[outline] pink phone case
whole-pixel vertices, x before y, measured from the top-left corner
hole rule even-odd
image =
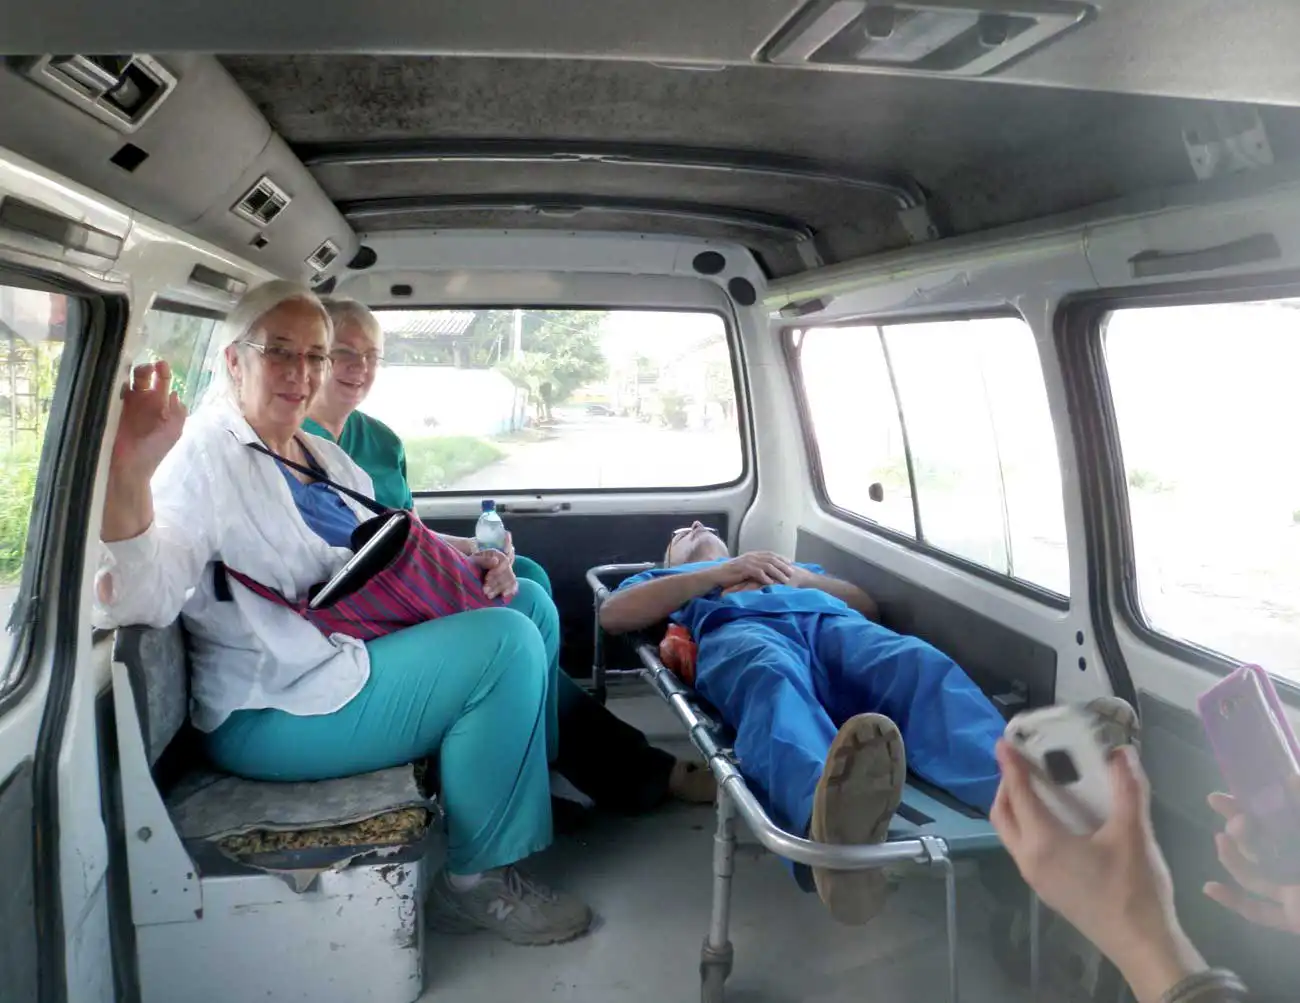
[[[1300,746],[1289,724],[1282,703],[1268,674],[1257,665],[1243,665],[1206,692],[1198,701],[1198,709],[1215,756],[1230,792],[1257,823],[1264,841],[1262,866],[1275,878],[1300,878],[1300,809],[1286,791],[1287,779],[1300,773]]]

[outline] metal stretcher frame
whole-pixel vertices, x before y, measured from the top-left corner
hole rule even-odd
[[[814,842],[781,829],[771,819],[750,790],[728,750],[717,741],[722,728],[692,700],[692,694],[662,662],[654,645],[640,642],[635,647],[642,664],[640,669],[616,671],[615,676],[635,675],[647,681],[673,709],[717,780],[711,919],[700,957],[701,1003],[724,1003],[725,982],[733,967],[734,950],[729,938],[732,881],[737,845],[735,822],[738,815],[767,850],[791,862],[840,870],[866,870],[907,862],[939,869],[945,881],[948,982],[950,1003],[959,1003],[957,888],[953,851],[983,852],[997,846],[996,840],[959,837],[955,840],[934,835],[906,836],[871,845],[837,845]],[[598,565],[587,572],[587,580],[594,594],[594,634],[593,689],[604,701],[609,671],[605,664],[604,632],[600,625],[600,608],[612,590],[602,581],[606,576],[623,578],[658,567],[652,563]],[[1030,901],[1030,998],[1036,998],[1039,982],[1039,908],[1035,896]]]

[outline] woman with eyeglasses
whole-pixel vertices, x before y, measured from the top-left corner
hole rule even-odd
[[[550,844],[552,833],[548,764],[557,738],[554,668],[560,633],[553,607],[517,595],[509,606],[474,610],[436,619],[365,642],[338,634],[327,637],[299,614],[240,586],[218,589],[217,561],[293,599],[334,573],[349,559],[351,533],[370,513],[353,500],[275,457],[309,468],[354,491],[371,494],[373,481],[342,449],[300,427],[322,386],[330,379],[331,321],[321,302],[306,288],[277,280],[251,290],[225,319],[219,333],[221,350],[211,388],[191,417],[172,391],[166,363],[138,366],[124,391],[107,484],[94,620],[98,626],[167,625],[181,615],[191,640],[193,720],[214,763],[233,774],[259,780],[310,781],[360,774],[436,756],[448,822],[447,863],[432,889],[438,927],[454,930],[488,929],[512,941],[539,945],[567,940],[586,932],[593,916],[585,904],[522,875],[516,863]],[[508,597],[517,589],[502,554],[475,555],[489,593]]]
[[[556,650],[550,668],[557,683],[558,750],[554,768],[602,809],[625,814],[639,814],[657,806],[670,796],[689,802],[711,802],[717,790],[711,773],[697,764],[681,760],[650,745],[643,734],[618,718],[559,670]],[[334,327],[330,353],[332,365],[302,427],[337,444],[371,476],[377,500],[393,507],[414,508],[402,440],[389,426],[358,409],[372,389],[383,354],[383,331],[376,317],[366,306],[354,300],[339,298],[324,302]],[[539,563],[515,552],[507,533],[506,568],[488,577],[511,571],[519,592],[514,605],[546,623],[558,622],[549,576]],[[443,534],[445,539],[467,556],[475,552],[475,540]]]

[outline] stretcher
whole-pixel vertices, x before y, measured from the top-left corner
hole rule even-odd
[[[732,880],[737,849],[736,820],[741,818],[760,843],[775,855],[798,864],[844,870],[874,869],[909,863],[938,870],[944,881],[949,1003],[959,1003],[956,859],[974,855],[1001,852],[1000,841],[987,819],[965,810],[910,779],[886,841],[875,845],[833,845],[811,841],[777,827],[750,789],[726,743],[726,730],[707,707],[661,662],[656,644],[645,638],[633,642],[641,665],[633,669],[610,669],[606,664],[606,636],[600,625],[600,608],[611,591],[606,579],[617,584],[628,577],[658,566],[651,563],[599,565],[586,573],[594,598],[593,693],[604,702],[611,678],[636,677],[645,680],[672,708],[717,780],[716,827],[714,836],[711,916],[700,959],[701,1003],[723,1003],[726,981],[733,967],[734,950],[729,937]],[[1039,981],[1039,909],[1036,897],[1029,902],[1031,998],[1036,998]]]

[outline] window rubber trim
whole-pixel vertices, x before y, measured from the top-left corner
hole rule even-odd
[[[82,581],[96,469],[115,377],[115,363],[121,347],[129,311],[125,298],[99,294],[70,285],[55,290],[78,298],[84,314],[71,367],[61,361],[55,396],[64,405],[52,414],[43,449],[38,482],[46,484],[39,529],[29,537],[38,544],[36,589],[32,594],[38,611],[55,602],[56,614],[50,681],[38,734],[34,765],[34,884],[39,951],[38,960],[38,1003],[66,1003],[68,995],[65,934],[60,873],[59,762],[73,687],[81,627],[80,591],[56,587],[61,583]],[[45,655],[39,614],[24,625],[30,639],[26,652],[29,679],[36,675],[30,668]]]
[[[1136,688],[1127,667],[1111,615],[1114,608],[1135,636],[1154,650],[1223,677],[1242,663],[1236,659],[1154,629],[1140,613],[1135,555],[1118,428],[1105,362],[1101,325],[1109,312],[1127,308],[1224,304],[1272,299],[1300,298],[1300,272],[1275,275],[1174,283],[1087,293],[1066,298],[1058,307],[1055,328],[1057,349],[1062,362],[1082,487],[1093,629],[1118,695],[1136,702]],[[1281,676],[1272,676],[1281,697],[1290,706],[1300,707],[1300,686]]]
[[[654,487],[581,488],[495,489],[491,492],[494,498],[537,498],[549,495],[608,496],[635,494],[688,496],[738,488],[757,478],[758,466],[754,447],[748,377],[743,350],[734,315],[721,308],[653,306],[647,307],[570,304],[562,305],[537,305],[412,304],[397,306],[387,305],[371,308],[379,312],[463,310],[500,311],[504,310],[622,312],[651,313],[689,313],[714,315],[721,320],[727,345],[736,400],[742,465],[738,476],[729,481],[703,485]],[[448,491],[444,490],[412,490],[412,498],[436,500],[483,497],[483,490]]]
[[[891,528],[835,504],[827,493],[820,450],[813,430],[799,356],[799,348],[793,337],[793,332],[844,327],[881,327],[886,324],[899,324],[901,320],[879,320],[864,319],[806,326],[790,325],[781,331],[782,348],[787,362],[786,368],[795,400],[815,498],[820,510],[827,515],[886,540],[915,553],[932,558],[977,578],[1058,611],[1069,611],[1069,597],[1004,574]],[[998,310],[957,315],[934,315],[905,319],[917,323],[945,320],[966,320],[993,317],[1014,317],[1023,321],[1023,317],[1015,311]],[[913,510],[918,530],[920,525],[917,493],[912,479]],[[908,459],[909,479],[912,475],[910,454]],[[896,403],[901,406],[895,389]]]

